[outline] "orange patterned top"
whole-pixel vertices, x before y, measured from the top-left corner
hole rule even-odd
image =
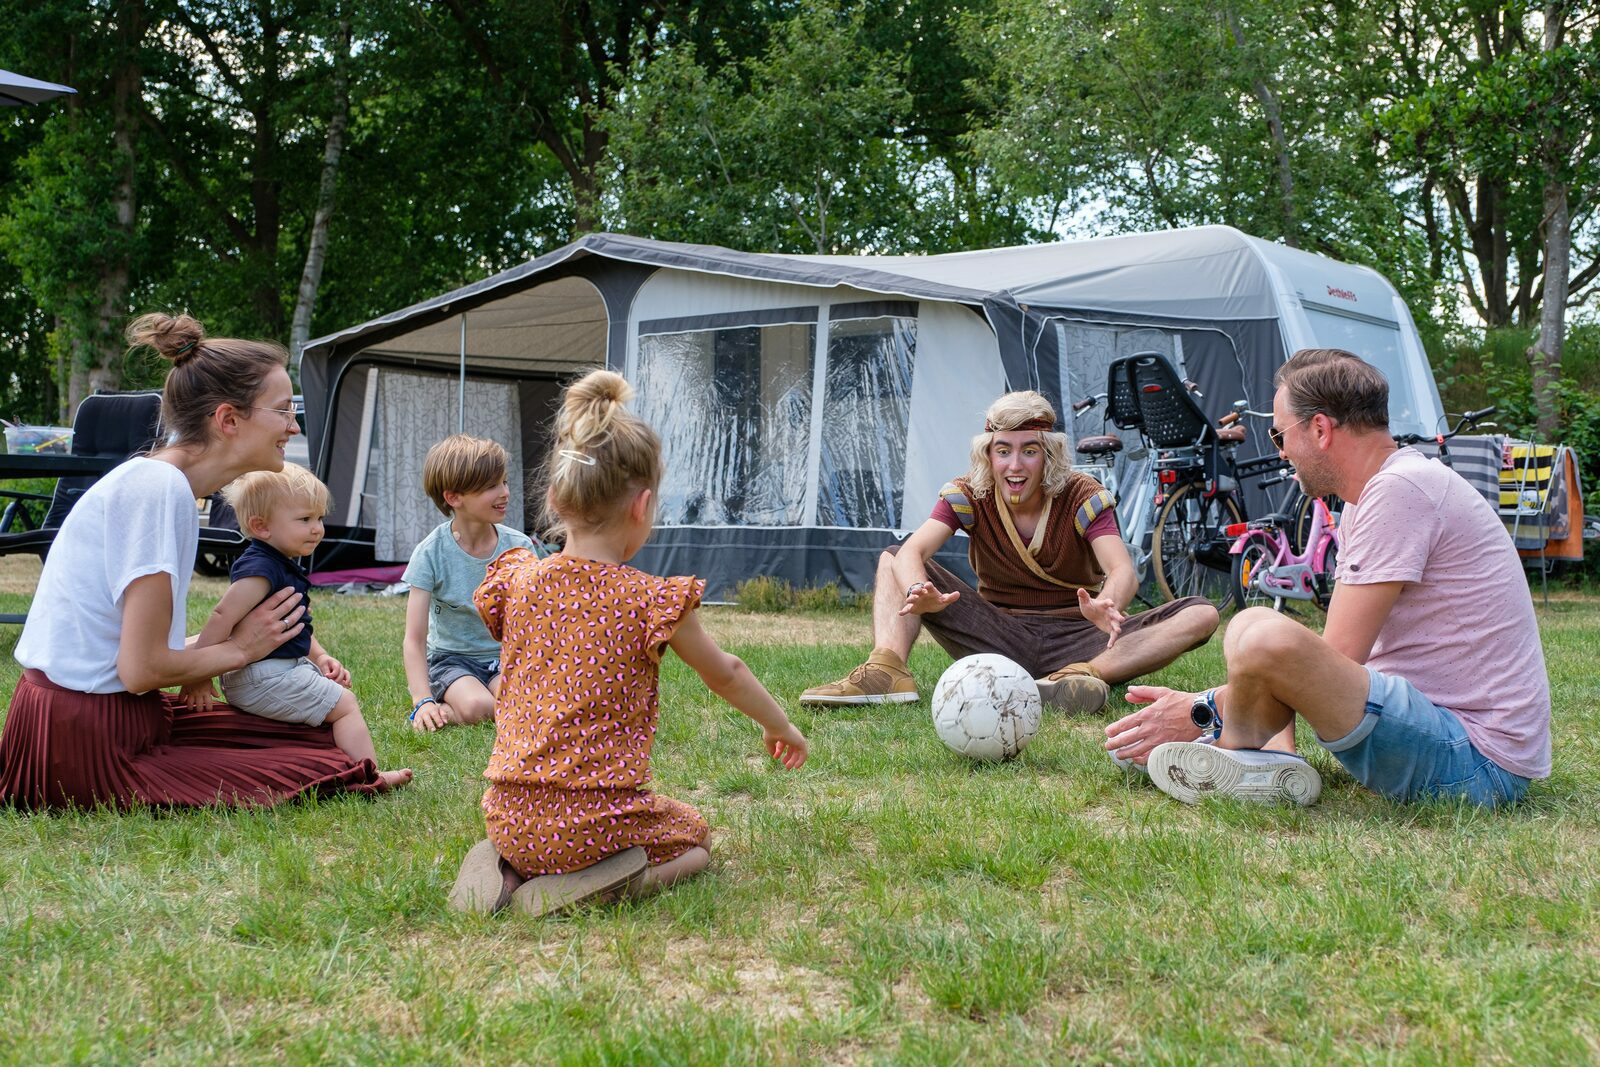
[[[541,561],[528,549],[514,548],[491,562],[474,601],[491,634],[502,642],[500,691],[496,704],[496,740],[484,777],[497,784],[544,784],[568,789],[641,787],[650,780],[649,759],[658,717],[659,660],[680,619],[699,605],[705,582],[691,577],[658,578],[625,565],[596,562],[557,554]]]

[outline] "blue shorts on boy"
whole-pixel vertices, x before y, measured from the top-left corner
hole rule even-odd
[[[450,686],[462,678],[472,677],[486,687],[500,671],[499,657],[490,658],[478,657],[448,653],[427,656],[427,666],[430,694],[436,701],[443,701]]]
[[[1481,753],[1471,741],[1458,715],[1434,704],[1406,679],[1369,668],[1369,691],[1362,720],[1346,737],[1321,742],[1364,787],[1399,800],[1459,796],[1479,805],[1492,806],[1517,802],[1529,786],[1529,779],[1506,770]]]
[[[468,674],[486,683],[498,670],[501,647],[487,629],[474,604],[474,594],[483,581],[489,563],[513,547],[535,549],[527,535],[503,525],[496,525],[497,543],[488,557],[472,556],[457,543],[448,520],[431,531],[417,546],[401,578],[408,586],[430,595],[429,623],[426,647],[430,687],[434,699],[442,699],[444,688]],[[482,672],[493,666],[486,678]]]
[[[230,569],[230,579],[235,582],[251,577],[261,577],[268,583],[269,595],[287,586],[302,594],[304,629],[262,659],[219,677],[224,698],[234,709],[278,721],[320,727],[343,693],[345,688],[323,675],[308,658],[313,632],[309,581],[297,563],[268,543],[252,540]]]

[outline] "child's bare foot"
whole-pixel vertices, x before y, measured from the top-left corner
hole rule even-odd
[[[378,771],[377,792],[385,792],[402,787],[410,783],[413,777],[413,771],[408,768],[389,771]]]

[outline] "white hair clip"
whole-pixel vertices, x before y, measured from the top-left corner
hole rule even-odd
[[[582,463],[587,466],[594,466],[596,462],[594,458],[580,451],[565,449],[561,449],[557,451],[561,457],[569,461],[574,461]]]

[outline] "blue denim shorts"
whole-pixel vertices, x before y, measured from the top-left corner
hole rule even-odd
[[[498,658],[485,658],[461,654],[442,653],[428,656],[427,665],[431,695],[437,701],[443,701],[446,692],[452,684],[464,677],[474,677],[487,687],[500,670]]]
[[[1360,783],[1379,794],[1404,801],[1428,797],[1462,797],[1475,804],[1491,807],[1513,803],[1522,798],[1530,780],[1502,769],[1473,746],[1458,716],[1435,705],[1404,678],[1388,675],[1368,667],[1370,682],[1364,717],[1354,730],[1340,739],[1321,742]]]

